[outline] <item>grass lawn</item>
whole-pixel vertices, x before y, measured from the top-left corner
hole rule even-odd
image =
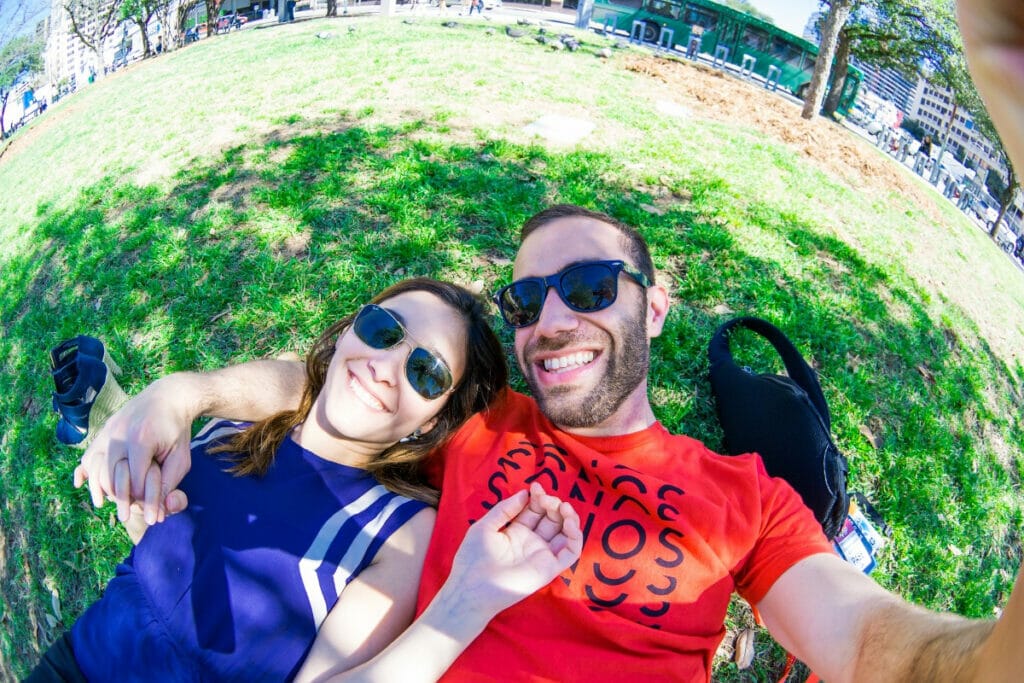
[[[529,35],[514,41],[498,25],[478,20],[447,29],[437,20],[314,20],[220,36],[130,67],[64,100],[15,137],[0,157],[0,368],[6,389],[0,397],[0,680],[24,676],[50,642],[96,598],[129,545],[109,506],[96,511],[70,478],[80,452],[55,443],[47,349],[66,337],[88,332],[105,340],[125,371],[121,384],[131,391],[172,370],[204,368],[306,348],[318,331],[399,277],[423,274],[493,288],[510,277],[518,226],[540,207],[561,200],[594,207],[642,228],[674,305],[653,355],[651,397],[666,427],[720,445],[704,353],[714,327],[736,313],[764,316],[785,330],[820,372],[838,444],[851,461],[851,487],[868,495],[893,530],[873,577],[923,605],[986,618],[1004,602],[1022,557],[1021,426],[1024,277],[976,226],[877,151],[825,121],[802,122],[794,107],[750,86],[624,48],[605,60],[594,53],[609,41],[591,34],[577,53],[548,50]],[[776,679],[783,657],[762,635],[752,670],[741,672],[724,656],[716,663],[715,680]],[[576,145],[535,139],[523,128],[546,114],[579,119],[595,128]],[[767,369],[766,349],[749,343],[742,352],[750,364]],[[730,613],[730,630],[747,625],[749,616],[738,603]]]

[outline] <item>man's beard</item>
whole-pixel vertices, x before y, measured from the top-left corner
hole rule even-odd
[[[639,319],[625,320],[620,323],[608,349],[608,358],[604,375],[586,395],[578,395],[578,389],[568,386],[542,388],[536,381],[534,368],[524,373],[526,381],[545,416],[558,426],[564,428],[587,428],[597,426],[614,414],[627,398],[645,379],[649,368],[649,350],[643,316],[647,307],[641,307]],[[575,341],[571,336],[567,338],[553,339],[537,345],[544,350],[556,350],[569,345]]]

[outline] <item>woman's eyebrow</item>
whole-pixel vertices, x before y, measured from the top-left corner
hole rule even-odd
[[[445,357],[440,352],[436,346],[424,344],[418,337],[413,336],[411,332],[408,329],[408,325],[406,319],[397,311],[390,308],[385,309],[400,322],[404,329],[406,337],[414,342],[423,346],[431,351],[439,358],[443,359]],[[447,360],[443,361],[447,364]]]
[[[405,318],[397,311],[388,307],[386,310],[405,327],[407,326],[407,322]]]

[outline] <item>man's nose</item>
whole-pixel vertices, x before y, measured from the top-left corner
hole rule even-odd
[[[547,337],[552,337],[564,332],[575,329],[579,325],[579,321],[577,312],[568,307],[553,287],[549,287],[547,294],[536,324],[535,334]]]

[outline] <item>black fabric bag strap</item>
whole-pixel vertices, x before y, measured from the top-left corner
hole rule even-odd
[[[815,372],[807,363],[799,352],[782,331],[767,321],[756,317],[747,316],[729,320],[717,329],[709,345],[709,358],[712,365],[724,362],[734,363],[729,345],[729,334],[737,327],[743,327],[757,333],[771,343],[783,360],[788,376],[805,391],[824,422],[827,431],[831,429],[830,412]]]

